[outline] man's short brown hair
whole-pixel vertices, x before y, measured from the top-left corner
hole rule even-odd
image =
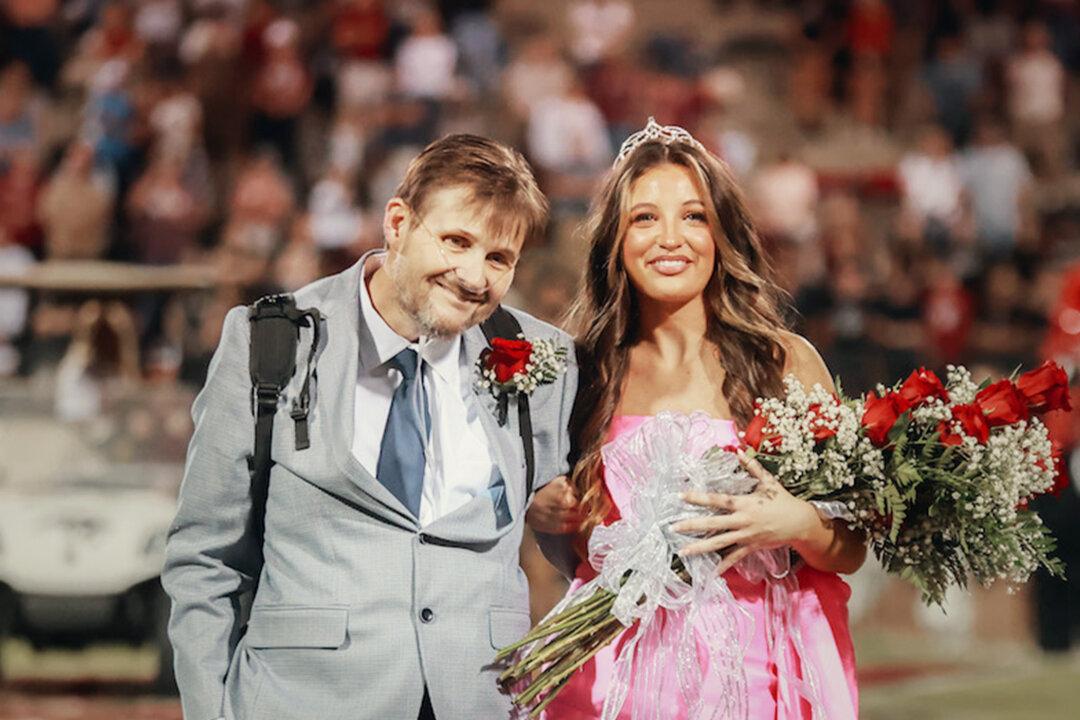
[[[430,144],[411,162],[395,194],[417,213],[423,216],[426,201],[432,192],[440,189],[463,186],[469,189],[474,209],[481,213],[492,232],[502,236],[522,236],[526,243],[541,239],[546,231],[548,215],[548,201],[539,188],[529,164],[519,152],[494,140],[470,134],[452,134]]]

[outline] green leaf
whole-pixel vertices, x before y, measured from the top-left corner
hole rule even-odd
[[[905,433],[901,433],[896,439],[892,449],[893,453],[892,458],[894,462],[903,462],[903,454],[908,443],[908,435]]]
[[[895,543],[902,525],[906,517],[907,508],[897,488],[892,485],[887,485],[883,490],[880,497],[884,502],[887,508],[886,512],[892,516],[892,521],[890,526],[889,537],[890,541]]]
[[[952,468],[957,450],[957,446],[947,446],[940,457],[938,464],[938,467],[943,468]]]
[[[893,446],[894,455],[898,446],[902,448],[906,441],[906,434],[911,421],[910,412],[906,411],[899,417],[894,425],[888,433],[888,440]]]
[[[920,482],[921,478],[919,473],[915,466],[910,463],[905,461],[900,463],[895,470],[896,475],[901,484],[905,486],[911,486]]]

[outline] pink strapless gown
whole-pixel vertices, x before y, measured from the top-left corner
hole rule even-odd
[[[798,590],[793,597],[793,620],[809,658],[800,658],[792,642],[781,651],[788,652],[788,667],[802,668],[805,661],[810,659],[815,670],[821,704],[819,716],[831,720],[857,719],[858,698],[853,647],[848,626],[847,604],[851,589],[837,574],[818,571],[805,565],[797,572]],[[751,583],[732,569],[723,576],[737,601],[753,619],[752,636],[744,658],[751,720],[807,720],[812,717],[809,703],[802,701],[797,708],[786,709],[778,697],[777,657],[771,657],[766,638],[765,582]],[[591,720],[599,718],[611,679],[617,649],[636,631],[636,626],[628,629],[578,671],[543,713],[546,720]],[[665,720],[686,720],[688,712],[673,672],[663,683],[663,696],[656,701],[673,711],[664,715]],[[735,448],[739,443],[735,424],[730,420],[714,419],[715,444]],[[605,484],[617,510],[624,510],[629,504],[629,488],[622,487],[614,474],[605,474]],[[648,418],[644,416],[618,416],[613,421],[608,440],[635,430]],[[593,568],[582,562],[569,590],[574,590],[595,576]],[[622,720],[630,720],[631,710],[628,700],[618,717]],[[708,661],[707,653],[699,649],[699,658],[704,667]],[[710,688],[706,685],[704,692],[709,696]]]

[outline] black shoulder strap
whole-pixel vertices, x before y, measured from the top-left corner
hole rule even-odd
[[[303,310],[297,308],[293,296],[283,294],[266,296],[256,301],[249,309],[249,321],[251,325],[249,368],[252,385],[252,410],[255,417],[255,432],[254,455],[249,460],[253,499],[257,507],[264,507],[272,462],[271,453],[273,423],[281,393],[288,384],[296,370],[296,351],[299,340],[299,329],[311,324],[313,328],[312,344],[308,354],[304,382],[299,395],[293,402],[290,414],[295,424],[296,449],[301,450],[309,447],[308,426],[309,394],[313,360],[319,344],[320,314],[315,308]],[[252,513],[262,523],[262,510]]]
[[[526,498],[530,497],[534,488],[535,459],[532,427],[528,396],[523,394],[516,394],[517,401],[519,428],[526,464]],[[493,338],[517,339],[522,333],[520,322],[508,311],[500,305],[491,316],[480,325],[489,344]]]

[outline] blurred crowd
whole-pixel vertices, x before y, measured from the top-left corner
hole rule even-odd
[[[449,131],[474,131],[512,142],[526,151],[554,205],[548,242],[530,249],[517,284],[517,303],[557,321],[575,289],[583,249],[577,227],[620,142],[649,116],[689,128],[740,176],[784,284],[794,298],[793,321],[823,349],[834,370],[856,391],[917,365],[964,361],[1006,370],[1035,360],[1068,264],[1079,248],[1076,113],[1069,112],[1080,61],[1080,12],[1072,2],[838,0],[833,2],[684,2],[675,18],[666,3],[584,0],[544,8],[528,2],[331,0],[2,0],[0,39],[0,272],[16,273],[42,260],[123,260],[152,265],[199,263],[218,281],[216,291],[119,297],[87,307],[77,294],[4,291],[0,314],[0,374],[28,374],[60,367],[73,339],[99,344],[75,371],[200,382],[226,308],[274,289],[289,290],[346,266],[381,241],[381,211],[409,159],[430,140]]]
[[[0,319],[0,373],[30,373],[60,365],[72,338],[98,338],[97,372],[200,382],[225,308],[275,289],[289,290],[347,265],[381,241],[381,211],[409,159],[428,141],[450,131],[474,131],[512,142],[528,153],[554,206],[548,243],[530,249],[517,286],[518,303],[549,319],[559,319],[580,273],[580,220],[619,143],[649,116],[689,129],[732,166],[743,184],[781,276],[794,299],[793,322],[817,343],[850,389],[859,390],[918,365],[965,361],[1005,370],[1035,360],[1067,264],[1079,248],[1076,123],[1068,112],[1080,60],[1080,13],[1073,2],[936,1],[680,2],[681,23],[664,3],[584,0],[546,9],[525,2],[332,0],[3,0],[0,65],[0,268],[13,273],[42,260],[125,260],[154,266],[199,262],[219,281],[217,291],[119,298],[88,309],[76,295],[5,293]]]
[[[648,118],[685,127],[728,163],[744,188],[792,306],[791,323],[817,345],[848,391],[861,391],[925,365],[939,369],[954,362],[1001,374],[1051,355],[1080,366],[1080,143],[1080,6],[1070,0],[639,0],[441,0],[0,0],[0,274],[19,274],[44,261],[117,260],[161,267],[194,264],[214,280],[211,290],[99,294],[0,288],[0,375],[55,378],[59,416],[76,421],[99,413],[110,388],[202,383],[227,308],[269,292],[291,290],[347,266],[382,241],[381,215],[409,160],[429,141],[449,132],[472,131],[512,143],[527,154],[553,204],[547,240],[526,249],[510,303],[558,323],[575,291],[585,255],[579,228],[592,194],[624,138]]]

